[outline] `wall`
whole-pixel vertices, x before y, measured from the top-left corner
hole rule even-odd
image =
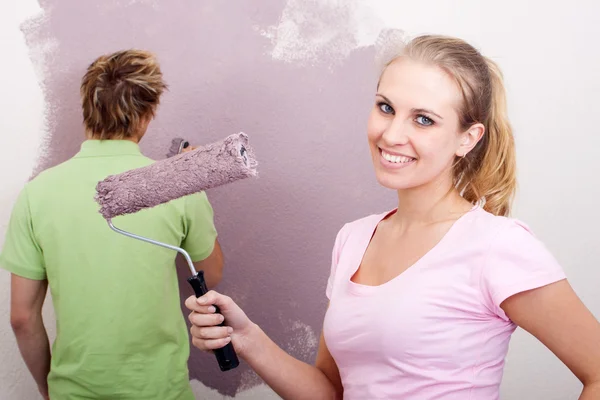
[[[17,2],[4,2],[0,4],[0,35],[3,54],[8,56],[3,57],[0,79],[0,108],[2,116],[0,120],[0,168],[1,172],[0,209],[0,243],[4,242],[4,236],[12,206],[21,188],[30,175],[44,146],[44,114],[46,110],[42,90],[35,75],[43,74],[42,56],[48,48],[43,43],[28,49],[22,34],[18,28],[18,22],[41,10],[35,0],[26,0]],[[0,271],[0,361],[0,400],[23,400],[36,399],[36,387],[20,357],[9,322],[10,282],[10,275],[4,271]],[[47,301],[44,307],[44,317],[48,323],[49,337],[54,338],[53,312],[51,304]]]
[[[393,207],[396,196],[376,186],[365,140],[365,125],[374,90],[376,41],[381,28],[397,26],[411,35],[428,32],[452,34],[471,41],[500,63],[508,82],[510,113],[517,135],[520,187],[515,216],[525,220],[541,237],[563,265],[573,286],[593,312],[600,317],[600,299],[596,290],[600,249],[592,243],[600,217],[591,211],[599,190],[593,173],[599,166],[595,152],[600,142],[593,116],[599,106],[600,73],[592,39],[600,34],[600,5],[591,1],[575,1],[570,8],[551,6],[540,0],[494,3],[466,0],[460,3],[443,1],[349,0],[263,0],[260,7],[250,0],[231,3],[202,1],[112,0],[91,3],[72,0],[26,0],[1,5],[0,17],[7,72],[1,75],[0,99],[3,112],[1,142],[2,192],[0,196],[0,235],[4,234],[11,207],[22,184],[33,174],[73,156],[82,140],[78,98],[78,81],[89,62],[99,54],[134,46],[157,52],[170,88],[141,148],[151,157],[163,158],[172,137],[182,136],[201,144],[241,130],[249,133],[260,161],[260,179],[223,187],[208,193],[217,214],[217,225],[228,262],[221,291],[233,296],[260,325],[285,349],[305,361],[313,362],[326,301],[324,293],[334,235],[344,222]],[[580,384],[548,350],[522,331],[517,331],[512,343],[502,390],[503,399],[576,399]],[[217,371],[214,358],[193,349],[190,361],[191,376],[199,399],[266,399],[275,397],[245,365],[225,375]],[[0,310],[0,399],[34,399],[36,390],[20,358],[8,323],[9,275],[0,273],[3,301]],[[47,325],[53,330],[52,308],[45,307]]]

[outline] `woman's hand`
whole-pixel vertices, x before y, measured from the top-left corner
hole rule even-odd
[[[244,350],[249,339],[250,334],[256,326],[246,315],[240,307],[230,298],[211,290],[205,295],[198,298],[191,296],[185,301],[185,306],[193,312],[188,317],[192,325],[191,329],[192,343],[193,345],[203,351],[211,351],[223,347],[232,341],[234,347],[239,356],[243,357]],[[220,310],[220,314],[215,313],[215,309],[214,305],[218,306]],[[225,318],[225,326],[219,326]]]
[[[337,399],[342,398],[342,388],[338,391],[326,373],[317,367],[307,364],[292,357],[279,347],[261,330],[259,326],[253,323],[233,300],[214,291],[209,291],[207,294],[197,299],[193,296],[188,298],[185,303],[186,307],[192,311],[189,318],[192,324],[191,332],[193,346],[205,351],[211,351],[222,347],[231,341],[239,357],[243,359],[282,399],[292,398],[300,400],[327,399]],[[322,353],[318,358],[321,365],[325,365],[328,374],[332,371],[331,367],[324,364],[328,362]],[[213,305],[217,305],[222,313],[216,314]],[[223,320],[224,315],[226,326],[222,327],[218,326]],[[335,366],[335,362],[331,359],[331,363]],[[328,352],[326,356],[331,357]]]

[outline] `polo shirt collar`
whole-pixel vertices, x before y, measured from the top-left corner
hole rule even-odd
[[[102,157],[109,156],[132,155],[142,155],[138,144],[129,140],[85,140],[81,145],[80,151],[74,157]]]

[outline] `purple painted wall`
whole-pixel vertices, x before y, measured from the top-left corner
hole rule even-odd
[[[46,17],[23,27],[30,47],[51,39],[59,44],[44,60],[46,75],[42,83],[50,111],[46,118],[50,134],[46,153],[35,172],[64,161],[78,151],[83,135],[79,102],[79,81],[87,66],[98,55],[129,47],[149,49],[158,55],[170,91],[165,94],[157,115],[140,147],[152,158],[163,158],[173,137],[182,136],[197,144],[206,143],[239,131],[248,133],[259,160],[259,178],[233,184],[207,193],[215,209],[217,227],[226,259],[225,279],[218,289],[238,300],[250,317],[288,351],[306,361],[313,362],[327,300],[324,292],[329,271],[331,250],[336,233],[344,222],[393,207],[396,196],[380,188],[375,181],[367,148],[365,128],[374,93],[376,78],[373,68],[373,48],[353,52],[342,64],[305,67],[273,60],[268,53],[269,40],[257,33],[254,27],[276,24],[285,3],[276,0],[224,2],[190,0],[161,2],[123,1],[82,2],[75,0],[42,0]],[[239,388],[251,386],[260,381],[244,366],[226,374],[220,373],[213,357],[193,349],[190,361],[191,377],[232,396]],[[182,298],[192,293],[183,283]],[[182,277],[186,277],[186,268],[180,268]]]

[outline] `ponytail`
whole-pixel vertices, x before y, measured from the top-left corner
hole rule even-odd
[[[508,119],[505,92],[502,73],[494,61],[486,59],[490,75],[491,91],[491,104],[487,121],[484,125],[486,129],[481,145],[480,156],[475,160],[477,165],[473,165],[471,178],[467,182],[463,195],[465,199],[474,203],[484,199],[484,209],[494,215],[509,216],[511,208],[511,204],[516,190],[516,158],[513,134],[511,125]]]

